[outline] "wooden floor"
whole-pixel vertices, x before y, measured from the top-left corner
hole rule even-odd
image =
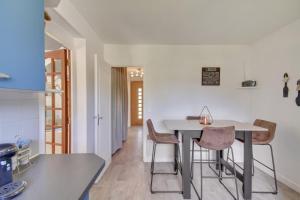
[[[128,142],[124,143],[124,148],[118,152],[113,157],[112,162],[109,168],[99,183],[95,184],[91,190],[90,195],[90,200],[179,200],[183,199],[181,194],[152,194],[149,192],[150,174],[150,164],[142,162],[142,129],[138,127],[129,128]],[[229,200],[233,199],[221,185],[214,179],[204,181],[204,199],[209,200]],[[297,193],[279,182],[279,195],[265,194],[253,194],[253,200],[300,200],[300,194]],[[154,186],[158,189],[179,189],[181,185],[181,176],[165,176],[157,175],[154,180]],[[271,178],[257,169],[256,168],[254,182],[254,189],[271,189],[273,183]],[[171,164],[159,163],[156,169],[164,171],[173,169]],[[199,189],[199,179],[197,175],[199,168],[198,164],[195,165],[195,184]],[[224,183],[234,192],[233,181],[231,180],[225,180]],[[208,176],[211,172],[206,165],[205,168],[205,172]],[[197,200],[196,195],[192,189],[192,199]],[[241,195],[241,183],[239,183],[239,187],[240,199],[243,199]]]

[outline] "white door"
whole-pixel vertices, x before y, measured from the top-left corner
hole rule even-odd
[[[110,117],[111,119],[110,112],[111,108],[110,104],[111,88],[110,84],[111,80],[111,73],[110,66],[95,54],[94,58],[95,68],[95,114],[94,118],[95,130],[95,153],[101,157],[106,160],[106,167],[108,166],[111,160],[111,138]]]

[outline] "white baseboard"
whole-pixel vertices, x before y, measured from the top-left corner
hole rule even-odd
[[[299,185],[296,183],[292,181],[276,171],[277,175],[277,180],[282,183],[299,193],[300,193],[300,185]],[[269,170],[262,166],[258,165],[256,165],[256,167],[265,173],[273,177],[273,173]]]
[[[97,178],[95,182],[95,184],[99,182],[108,168],[110,166],[111,162],[111,160],[109,160],[105,165],[105,166],[100,174]]]

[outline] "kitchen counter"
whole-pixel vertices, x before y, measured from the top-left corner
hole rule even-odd
[[[89,191],[93,184],[105,165],[105,161],[101,158],[94,154],[71,154],[69,155],[40,155],[32,161],[32,165],[22,173],[14,177],[14,180],[25,180],[27,183],[26,189],[20,195],[15,198],[17,200],[76,200],[78,199],[83,200],[88,200]]]

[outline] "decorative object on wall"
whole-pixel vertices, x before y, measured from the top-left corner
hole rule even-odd
[[[46,22],[47,21],[51,21],[51,18],[47,11],[44,11],[44,21]]]
[[[256,87],[257,83],[255,80],[247,80],[242,82],[242,87]]]
[[[284,73],[284,75],[283,80],[285,85],[283,89],[283,96],[284,98],[288,97],[289,89],[287,85],[288,81],[289,81],[289,77],[287,73]]]
[[[220,67],[202,67],[202,85],[205,86],[219,86],[220,84]]]
[[[298,95],[296,99],[296,103],[299,107],[300,105],[300,78],[297,82],[297,87]]]
[[[209,125],[213,123],[213,118],[207,106],[204,106],[202,109],[202,110],[200,114],[200,118],[199,122],[200,124]]]

